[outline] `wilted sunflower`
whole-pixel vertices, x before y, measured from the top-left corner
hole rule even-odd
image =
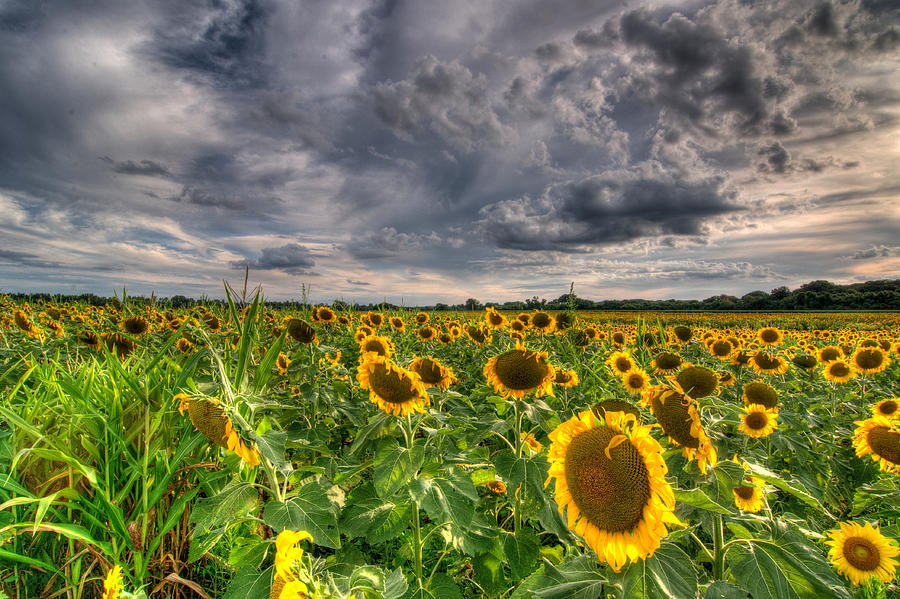
[[[628,353],[620,351],[613,352],[607,359],[606,363],[616,376],[621,376],[630,371],[637,368],[637,364],[634,360]]]
[[[366,354],[363,363],[357,368],[357,379],[363,389],[370,390],[369,400],[387,413],[399,416],[405,416],[416,412],[425,413],[424,407],[428,402],[427,390],[417,374],[402,368],[391,361],[388,357],[371,352]]]
[[[583,349],[591,343],[591,338],[586,335],[584,330],[574,329],[570,329],[567,334],[568,338],[574,346]]]
[[[373,334],[368,336],[361,340],[359,344],[361,356],[361,359],[364,359],[365,355],[371,352],[381,356],[389,358],[394,354],[395,348],[390,338]]]
[[[744,384],[742,388],[743,392],[742,396],[742,400],[746,404],[757,404],[762,405],[768,409],[777,409],[778,397],[776,389],[770,385],[759,381]]]
[[[650,388],[650,378],[644,371],[636,367],[635,368],[621,375],[620,379],[625,390],[632,395],[640,395]]]
[[[196,397],[192,398],[186,394],[175,395],[175,400],[180,400],[179,407],[179,412],[183,415],[186,409],[194,427],[212,442],[217,445],[235,453],[251,467],[259,465],[259,455],[255,447],[250,447],[245,444],[234,428],[232,421],[223,406],[216,399]]]
[[[656,354],[651,364],[651,367],[656,374],[666,374],[675,372],[683,365],[683,360],[680,355],[672,352],[663,351]]]
[[[204,323],[211,332],[218,332],[221,327],[221,323],[219,318],[211,314],[207,314],[202,319]]]
[[[857,372],[864,374],[874,374],[885,370],[890,363],[890,359],[885,351],[879,347],[858,347],[851,357],[851,362]]]
[[[682,525],[673,513],[675,503],[672,488],[665,479],[667,472],[660,445],[650,434],[651,427],[638,424],[633,416],[620,412],[606,412],[604,418],[597,418],[592,411],[585,411],[558,426],[549,436],[552,441],[548,458],[550,466],[547,484],[555,478],[555,499],[570,528],[580,535],[601,561],[607,562],[617,572],[630,561],[634,562],[651,556],[660,545],[660,540],[668,534],[666,523]]]
[[[150,331],[150,323],[141,316],[137,315],[122,320],[119,324],[119,328],[130,335],[139,337]]]
[[[527,447],[532,455],[535,455],[541,452],[544,446],[538,441],[533,433],[528,433],[523,431],[520,436],[520,438],[523,443],[525,447]]]
[[[853,443],[857,456],[871,455],[873,460],[879,463],[881,470],[900,474],[900,433],[897,429],[895,421],[882,416],[874,416],[866,420],[853,422],[857,425],[854,435]]]
[[[437,333],[433,327],[427,326],[421,326],[417,331],[417,335],[420,340],[425,341],[429,341],[435,338]]]
[[[492,480],[486,483],[487,489],[494,494],[501,495],[506,493],[506,485],[502,481]]]
[[[417,357],[410,364],[408,369],[417,374],[425,387],[435,387],[442,390],[447,390],[449,386],[455,383],[456,379],[453,373],[452,368],[444,366],[436,359],[432,357],[423,358]]]
[[[511,396],[517,398],[522,398],[531,391],[535,391],[538,396],[547,394],[553,395],[552,385],[555,379],[555,369],[547,360],[548,356],[547,352],[535,352],[527,350],[520,344],[515,348],[490,359],[483,369],[484,376],[497,392],[505,396]]]
[[[556,369],[554,384],[566,387],[574,387],[578,385],[580,381],[578,376],[575,370]]]
[[[783,358],[775,354],[763,351],[756,351],[751,357],[749,363],[752,369],[760,374],[766,374],[771,375],[778,374],[782,374],[787,371],[788,365],[787,361]]]
[[[744,408],[746,413],[741,416],[742,422],[739,426],[739,431],[753,438],[760,438],[769,436],[777,427],[777,412],[763,405],[751,403]]]
[[[395,316],[389,318],[390,326],[396,331],[401,332],[405,332],[405,324],[404,319],[400,317]]]
[[[817,357],[820,363],[825,364],[844,357],[844,352],[839,346],[829,345],[818,350]]]
[[[694,399],[663,386],[652,389],[644,396],[648,398],[653,413],[662,429],[675,444],[683,446],[683,456],[690,460],[696,458],[702,474],[706,474],[708,463],[713,466],[717,463],[717,454],[701,423]]]
[[[841,574],[857,586],[864,584],[873,577],[884,583],[889,583],[894,579],[898,562],[894,559],[900,552],[896,546],[876,528],[867,522],[864,526],[851,522],[841,522],[838,529],[834,529],[827,532],[830,539],[825,543],[831,547],[829,554],[829,560]]]
[[[673,376],[667,377],[674,385],[677,391],[695,399],[703,398],[718,392],[718,386],[719,380],[717,374],[713,371],[704,367],[694,366],[690,366],[679,371],[677,375]]]
[[[33,324],[26,314],[21,310],[16,310],[14,313],[14,321],[17,327],[27,336],[32,338],[41,339],[42,334],[39,328]]]
[[[301,343],[308,344],[317,342],[316,330],[306,322],[301,319],[292,318],[288,321],[287,328],[288,334],[295,340]]]
[[[495,330],[501,330],[507,326],[507,319],[492,307],[487,307],[485,313],[485,321],[489,327]]]
[[[900,408],[900,398],[888,398],[890,399],[885,399],[877,403],[873,408],[873,414],[877,416],[882,416],[889,419],[893,419],[900,418],[900,411],[897,410]]]
[[[757,334],[757,339],[763,346],[775,346],[780,344],[783,342],[784,336],[782,332],[776,327],[764,327],[759,330]]]
[[[857,372],[849,361],[841,359],[837,359],[827,363],[824,368],[823,375],[825,379],[835,383],[845,383],[856,376]]]

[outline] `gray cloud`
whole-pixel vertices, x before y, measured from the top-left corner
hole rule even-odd
[[[299,244],[293,243],[278,247],[264,248],[258,258],[230,262],[233,268],[245,268],[265,270],[278,270],[293,274],[309,274],[315,265],[315,261],[309,249]]]
[[[393,257],[402,255],[441,243],[440,237],[433,232],[427,235],[411,233],[401,233],[392,227],[384,227],[378,231],[347,245],[348,251],[357,258],[365,260]]]
[[[889,257],[900,256],[900,246],[892,246],[879,245],[864,249],[858,250],[849,259],[856,260],[870,260],[885,257]]]
[[[102,160],[112,165],[111,168],[114,172],[129,175],[158,176],[163,177],[168,177],[172,174],[164,166],[156,162],[149,160],[141,160],[138,164],[131,160],[119,162],[104,156]]]

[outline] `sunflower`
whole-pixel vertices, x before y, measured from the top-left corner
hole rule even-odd
[[[404,320],[400,317],[395,316],[389,318],[390,326],[396,331],[401,332],[405,332],[405,324]]]
[[[421,326],[429,322],[429,315],[424,312],[419,312],[415,315],[414,319],[417,324]]]
[[[553,383],[565,387],[576,387],[580,382],[579,378],[575,370],[570,370],[556,369],[555,377]]]
[[[683,456],[690,460],[696,458],[702,474],[707,474],[707,462],[714,467],[717,462],[717,454],[701,423],[695,400],[688,396],[661,386],[649,390],[645,396],[649,401],[651,409],[660,426],[672,441],[678,445],[683,446]]]
[[[650,434],[651,427],[638,424],[633,416],[618,412],[606,412],[604,418],[597,418],[592,411],[585,411],[557,427],[549,436],[552,442],[549,452],[550,469],[546,484],[555,478],[555,499],[570,528],[580,535],[601,561],[607,562],[617,572],[630,561],[634,562],[651,556],[660,545],[660,540],[668,534],[666,524],[682,524],[673,514],[675,501],[672,489],[665,479],[667,472],[660,445]]]
[[[194,349],[193,343],[187,338],[182,337],[177,340],[176,345],[177,348],[181,353],[186,354],[192,353]]]
[[[508,325],[506,318],[492,307],[487,307],[485,313],[485,319],[487,326],[495,330],[500,330],[506,327]]]
[[[361,360],[369,353],[374,353],[382,357],[390,358],[394,353],[395,348],[390,338],[372,334],[362,339],[359,344],[360,348]]]
[[[734,384],[736,380],[734,374],[729,371],[720,371],[718,374],[719,382],[719,386],[722,387],[730,386]]]
[[[771,375],[778,374],[782,374],[787,371],[788,365],[787,361],[780,356],[775,354],[763,351],[756,351],[751,357],[749,363],[752,369],[760,374],[767,374]]]
[[[259,452],[254,448],[248,447],[243,441],[234,428],[233,424],[224,407],[216,399],[208,398],[192,398],[185,394],[175,395],[175,399],[180,400],[179,411],[182,416],[187,409],[191,421],[195,428],[213,443],[235,453],[251,467],[259,465]]]
[[[316,343],[317,339],[316,332],[314,328],[306,322],[300,319],[292,318],[288,321],[287,328],[288,334],[295,340],[303,344]]]
[[[298,531],[293,531],[285,529],[278,534],[275,541],[276,545],[275,566],[276,576],[286,580],[294,579],[293,572],[293,563],[301,558],[305,551],[298,544],[304,540],[314,541],[312,535],[308,532],[304,530]]]
[[[823,364],[826,364],[832,361],[840,359],[844,357],[844,352],[839,346],[829,345],[818,350],[817,355],[818,361]]]
[[[731,364],[735,366],[743,367],[749,364],[752,357],[752,355],[746,351],[740,350],[735,352],[731,356]]]
[[[768,409],[777,409],[778,397],[776,389],[770,385],[759,381],[744,384],[742,388],[743,392],[742,396],[742,400],[746,404],[758,404],[763,406]]]
[[[623,347],[626,345],[627,341],[625,334],[620,331],[616,331],[612,333],[610,338],[613,343],[616,347]]]
[[[707,368],[696,366],[690,366],[683,369],[674,377],[667,377],[675,386],[678,392],[682,393],[694,399],[703,398],[718,392],[718,385],[719,379],[715,372]]]
[[[511,331],[519,333],[523,333],[527,330],[527,325],[521,321],[517,319],[510,322],[509,327]]]
[[[541,452],[543,448],[543,446],[536,438],[533,433],[521,432],[520,438],[526,447],[528,447],[532,455],[535,455]]]
[[[855,585],[860,586],[873,577],[884,583],[888,583],[894,579],[898,562],[894,559],[900,552],[896,546],[876,528],[867,522],[864,526],[851,522],[841,522],[838,528],[826,532],[830,539],[824,543],[830,546],[829,559],[839,572]]]
[[[731,355],[735,349],[734,345],[726,339],[716,339],[707,346],[712,355],[722,360],[729,360]]]
[[[103,592],[102,599],[119,599],[123,591],[122,570],[121,566],[116,565],[108,572],[103,584]]]
[[[435,387],[442,390],[447,390],[449,386],[455,383],[456,379],[453,373],[452,368],[444,366],[436,359],[432,357],[423,358],[415,357],[408,367],[409,370],[417,374],[426,388],[431,387]]]
[[[416,373],[409,371],[398,366],[386,356],[371,352],[366,354],[363,363],[358,367],[357,379],[363,389],[368,389],[370,401],[386,412],[398,416],[405,416],[414,412],[425,413],[424,407],[428,402],[428,398],[426,388]]]
[[[874,416],[866,420],[853,422],[857,425],[853,442],[858,458],[871,453],[873,461],[878,462],[881,470],[892,472],[900,475],[900,431],[896,430],[895,422],[883,416]]]
[[[638,367],[634,360],[628,353],[620,351],[613,352],[607,359],[606,363],[616,376],[620,376]]]
[[[746,512],[757,513],[762,510],[764,499],[764,489],[765,481],[759,478],[746,475],[744,480],[752,484],[743,484],[733,489],[735,505],[738,509]],[[749,464],[738,460],[736,455],[732,461],[736,463],[741,464],[745,472],[749,472]]]
[[[77,340],[81,343],[94,350],[99,350],[101,342],[99,337],[94,333],[90,331],[83,331],[76,336]]]
[[[584,330],[574,329],[570,329],[567,334],[569,339],[573,345],[581,349],[583,349],[591,343],[592,338],[587,336]]]
[[[656,354],[656,355],[651,363],[651,367],[656,374],[667,374],[676,372],[683,365],[683,360],[680,355],[672,352],[663,351]]]
[[[639,423],[641,418],[639,409],[626,401],[616,400],[605,400],[591,408],[597,418],[603,420],[605,412],[623,412],[634,416]]]
[[[129,356],[135,349],[136,345],[131,339],[117,333],[107,333],[102,335],[105,343],[109,351],[121,357]]]
[[[348,316],[344,315],[340,315],[337,320],[338,324],[339,324],[346,327],[350,327],[352,324],[352,319]]]
[[[150,324],[147,320],[140,316],[133,316],[123,320],[118,324],[121,330],[133,336],[140,337],[150,330]]]
[[[556,330],[556,322],[554,318],[547,313],[542,311],[537,311],[531,316],[530,325],[532,329],[536,330],[542,334],[551,333]]]
[[[517,398],[522,398],[531,391],[535,391],[538,396],[547,394],[553,395],[552,385],[555,379],[555,369],[547,360],[548,356],[547,352],[532,352],[518,344],[515,348],[490,359],[483,369],[484,376],[497,392],[505,396],[511,396]]]
[[[689,342],[693,336],[693,332],[691,328],[683,325],[678,326],[674,327],[673,332],[675,336],[680,342],[685,343]]]
[[[316,308],[315,308],[313,312],[314,316],[314,320],[327,324],[335,322],[336,318],[334,311],[330,308],[326,306],[321,306]]]
[[[759,342],[760,343],[765,346],[771,346],[773,347],[782,343],[784,338],[783,333],[776,327],[764,327],[759,330],[756,337]]]
[[[900,418],[900,412],[898,412],[898,408],[900,408],[900,398],[888,398],[890,399],[885,399],[877,403],[873,408],[873,414],[877,416],[882,416],[889,419],[893,419]]]
[[[25,313],[21,310],[16,310],[14,313],[14,321],[16,325],[26,336],[38,339],[42,338],[42,334],[39,328],[34,325]]]
[[[621,375],[620,376],[623,386],[628,393],[632,395],[640,395],[650,388],[650,378],[644,371],[636,367],[635,368]]]
[[[824,368],[823,375],[825,379],[835,383],[844,383],[855,377],[857,373],[854,367],[848,360],[838,359],[827,363]]]
[[[276,361],[276,366],[280,375],[287,375],[287,370],[291,362],[291,361],[283,352],[279,352]]]
[[[417,331],[417,335],[421,341],[428,341],[434,339],[437,333],[433,327],[427,326],[421,326]]]
[[[739,431],[753,438],[760,438],[769,436],[777,427],[777,412],[773,409],[768,408],[764,405],[751,403],[744,408],[746,414],[741,415],[742,422],[739,426]]]
[[[501,495],[506,493],[506,485],[501,481],[491,480],[486,483],[487,489],[494,494]]]
[[[851,362],[857,372],[864,374],[874,374],[885,370],[890,363],[890,359],[885,351],[879,347],[865,347],[859,346],[851,357]]]
[[[483,345],[491,340],[490,336],[481,326],[467,325],[465,328],[465,332],[469,339],[477,345]]]
[[[450,333],[442,332],[437,335],[437,339],[440,344],[445,345],[452,343],[455,339]]]
[[[364,320],[372,327],[375,329],[379,328],[384,322],[384,317],[381,313],[369,311],[364,317]]]
[[[374,335],[375,331],[370,326],[362,325],[357,328],[354,334],[354,338],[358,344],[364,339],[369,336]]]
[[[792,363],[802,369],[808,371],[806,372],[812,371],[818,362],[817,358],[812,355],[804,353],[796,353],[791,359]]]
[[[221,322],[219,318],[211,314],[207,314],[202,319],[204,323],[211,332],[218,332],[221,328]]]
[[[531,322],[531,314],[527,313],[521,313],[517,316],[517,320],[523,324],[526,327],[530,326]]]

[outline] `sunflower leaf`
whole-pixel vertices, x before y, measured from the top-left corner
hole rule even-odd
[[[533,588],[540,590],[531,591],[536,598],[543,599],[594,599],[602,597],[607,580],[601,575],[594,560],[586,556],[582,556],[564,564],[559,568],[545,563],[543,574],[539,576]]]
[[[646,599],[694,599],[698,592],[698,580],[691,558],[673,543],[664,543],[648,558],[630,565],[625,575],[623,585],[623,599],[637,598]]]

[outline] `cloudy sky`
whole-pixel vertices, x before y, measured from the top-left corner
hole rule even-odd
[[[577,295],[590,298],[701,298],[827,279],[845,283],[900,276],[900,10],[897,0],[732,0],[663,3],[623,0],[231,0],[0,1],[0,290],[109,294],[125,285],[134,294],[222,296],[222,280],[242,281],[245,267],[270,298],[299,297],[301,284],[310,286],[312,300],[401,301],[408,305],[560,296],[574,280]]]

